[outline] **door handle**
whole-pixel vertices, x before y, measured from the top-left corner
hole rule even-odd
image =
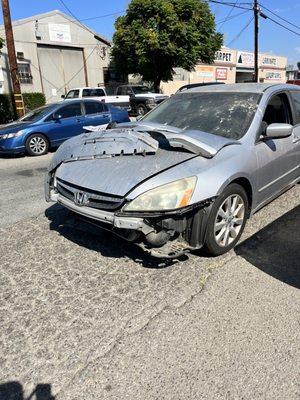
[[[102,118],[108,118],[110,116],[108,114],[104,114],[103,116],[102,114]]]

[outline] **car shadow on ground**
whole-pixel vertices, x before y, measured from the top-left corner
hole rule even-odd
[[[12,381],[0,384],[0,400],[55,400],[55,397],[51,393],[51,384],[37,384],[35,388],[30,395],[25,397],[22,385],[17,381]]]
[[[120,258],[129,258],[140,264],[146,268],[164,268],[169,267],[178,262],[185,261],[188,257],[185,255],[175,260],[169,259],[160,259],[152,256],[137,246],[119,237],[108,231],[101,229],[82,220],[77,219],[74,214],[58,204],[54,204],[45,211],[45,215],[50,222],[50,229],[56,231],[61,235],[76,244],[100,253],[103,257]]]
[[[297,207],[288,212],[243,242],[235,247],[236,254],[242,257],[247,261],[262,271],[279,280],[296,288],[300,288],[300,206]]]

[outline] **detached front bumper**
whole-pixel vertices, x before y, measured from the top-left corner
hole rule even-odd
[[[139,231],[146,235],[155,229],[145,224],[142,218],[119,216],[115,214],[115,213],[84,206],[79,206],[75,204],[70,200],[62,196],[58,193],[54,193],[54,191],[50,191],[50,196],[49,200],[60,204],[72,211],[84,217],[110,225],[113,227],[121,229]]]
[[[45,183],[45,188],[46,200],[56,202],[73,212],[80,218],[103,229],[111,231],[124,239],[134,243],[156,257],[165,258],[176,258],[189,251],[198,249],[203,246],[205,236],[208,217],[213,199],[178,210],[170,212],[160,212],[153,214],[129,215],[120,211],[108,211],[83,205],[79,205],[54,190],[49,184],[49,176]]]

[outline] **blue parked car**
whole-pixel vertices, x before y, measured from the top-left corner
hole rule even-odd
[[[102,102],[98,100],[81,99],[83,100],[69,100],[62,102],[50,104],[39,108],[27,114],[17,121],[6,125],[0,129],[0,154],[7,153],[17,154],[26,152],[32,156],[39,156],[47,153],[49,147],[57,147],[64,141],[72,137],[80,134],[84,131],[83,126],[107,124],[111,122],[121,123],[130,121],[127,111]]]

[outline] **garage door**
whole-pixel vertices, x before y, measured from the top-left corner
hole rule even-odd
[[[52,46],[38,46],[38,54],[44,93],[48,102],[53,102],[61,99],[61,95],[66,93],[69,90],[75,87],[87,86],[85,75],[83,53],[82,49],[65,48]]]

